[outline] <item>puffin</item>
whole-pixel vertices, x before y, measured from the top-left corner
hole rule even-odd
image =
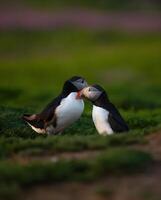
[[[84,97],[91,101],[93,105],[92,116],[94,124],[97,130],[100,135],[110,135],[114,133],[126,132],[129,131],[128,125],[127,124],[117,109],[110,101],[108,96],[106,92],[100,85],[95,84],[91,86],[88,86],[80,91],[79,94],[80,97]]]
[[[61,134],[64,130],[66,128],[78,120],[83,112],[84,108],[84,103],[83,99],[79,96],[79,90],[80,92],[83,88],[87,87],[87,83],[85,79],[79,76],[73,76],[73,77],[66,81],[65,82],[62,89],[61,93],[48,104],[40,113],[31,115],[29,114],[24,114],[22,118],[32,129],[38,133],[52,135]]]

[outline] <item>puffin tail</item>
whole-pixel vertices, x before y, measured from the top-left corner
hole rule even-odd
[[[24,114],[22,117],[22,119],[26,122],[31,126],[37,129],[37,128],[40,129],[44,129],[44,121],[40,119],[38,115],[34,114],[30,115],[31,114]]]

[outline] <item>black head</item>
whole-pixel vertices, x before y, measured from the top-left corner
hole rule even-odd
[[[68,94],[72,92],[77,92],[81,90],[86,87],[87,87],[88,84],[87,83],[84,78],[77,76],[73,76],[73,77],[69,79],[66,81],[65,82],[63,88],[63,93]]]
[[[92,87],[99,91],[103,93],[104,92],[105,92],[104,88],[97,84],[94,84],[90,87]]]
[[[99,99],[103,98],[108,99],[107,95],[105,91],[100,85],[94,84],[95,85],[88,86],[82,90],[82,96],[83,96],[89,100],[93,102],[97,101]]]

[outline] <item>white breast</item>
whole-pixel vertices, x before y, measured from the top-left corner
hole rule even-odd
[[[92,115],[93,121],[97,130],[99,133],[100,134],[105,135],[114,133],[113,132],[113,131],[109,123],[108,122],[108,118],[109,112],[106,110],[100,107],[94,105],[93,108]]]
[[[58,132],[63,130],[70,125],[80,118],[81,115],[84,109],[84,103],[82,99],[76,99],[77,92],[74,92],[70,94],[65,98],[63,99],[61,103],[57,108],[55,112],[57,117],[57,126],[55,132]]]

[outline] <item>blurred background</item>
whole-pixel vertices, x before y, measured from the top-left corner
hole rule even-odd
[[[80,75],[85,77],[89,83],[98,82],[107,88],[115,102],[119,105],[125,107],[147,107],[152,108],[157,107],[161,104],[160,85],[161,81],[160,77],[161,57],[161,1],[157,0],[86,0],[77,1],[69,0],[55,1],[57,0],[15,0],[14,2],[8,1],[0,1],[0,91],[1,95],[0,100],[2,104],[18,106],[23,105],[38,107],[39,103],[46,101],[57,93],[65,80],[74,75]],[[143,95],[147,95],[146,101]]]
[[[161,193],[160,186],[161,175],[160,158],[160,149],[161,139],[159,135],[147,140],[152,142],[146,149],[150,155],[159,158],[159,162],[151,168],[150,174],[144,170],[152,158],[141,152],[132,152],[127,149],[134,143],[137,151],[140,144],[145,144],[146,133],[155,131],[161,127],[161,0],[155,0],[48,0],[0,0],[0,199],[21,199],[17,195],[22,194],[22,199],[55,199],[85,199],[90,200],[99,199],[131,199],[138,200],[149,199],[160,200]],[[89,84],[96,83],[100,84],[106,89],[112,102],[117,106],[132,130],[129,134],[116,135],[104,138],[100,137],[97,133],[91,119],[91,106],[86,106],[83,117],[60,136],[51,137],[40,136],[36,134],[19,119],[23,113],[31,113],[38,112],[54,97],[60,92],[64,81],[74,75],[83,76]],[[135,179],[132,173],[140,169],[144,169],[142,175],[138,174]],[[98,153],[105,153],[102,159],[96,157]],[[122,150],[117,150],[117,146],[121,146]],[[131,176],[126,176],[129,169]],[[122,176],[116,176],[119,171]],[[87,181],[93,179],[92,184]],[[65,185],[62,181],[68,181]],[[54,185],[49,187],[49,183]],[[141,150],[145,148],[141,146]]]

